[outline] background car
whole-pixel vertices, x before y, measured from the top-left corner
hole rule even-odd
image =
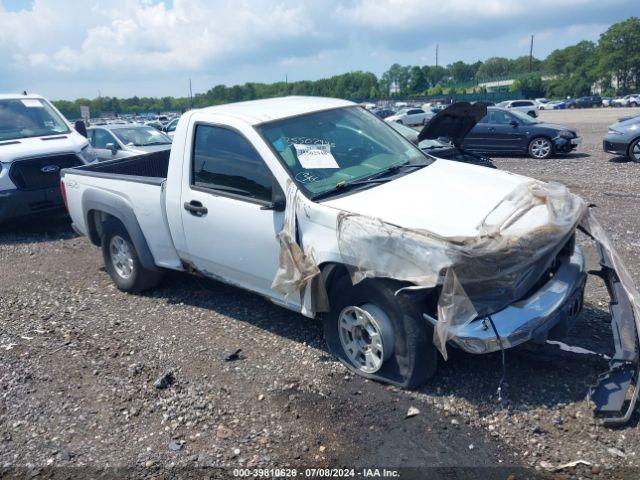
[[[585,96],[574,99],[569,99],[565,102],[567,108],[571,109],[580,108],[585,108],[602,107],[602,101],[601,97],[597,96]]]
[[[388,108],[380,108],[372,110],[373,113],[380,118],[386,118],[395,114],[396,110]]]
[[[170,149],[172,141],[167,135],[150,126],[137,124],[118,124],[116,125],[108,125],[97,127],[90,127],[87,131],[89,141],[101,161],[119,158],[124,158],[136,155]]]
[[[162,130],[168,137],[173,138],[179,119],[179,117],[171,120],[167,123],[165,125]]]
[[[554,101],[550,101],[546,103],[539,106],[540,111],[541,110],[550,110],[565,109],[566,107],[566,102],[562,100],[556,100]]]
[[[640,103],[640,94],[631,94],[616,98],[611,101],[611,106],[620,107],[637,107]]]
[[[448,139],[426,138],[429,136],[428,129],[432,122],[436,121],[440,117],[436,114],[422,131],[427,130],[422,140],[419,139],[421,132],[396,122],[389,122],[390,126],[420,148],[424,152],[431,156],[442,159],[450,160],[473,164],[490,168],[497,168],[490,158],[471,152],[467,152]]]
[[[605,107],[610,107],[611,105],[611,101],[614,100],[610,97],[602,97],[602,106]]]
[[[603,150],[606,152],[627,157],[636,162],[640,162],[640,115],[614,124],[609,127],[608,131],[603,140]]]
[[[427,112],[420,108],[410,108],[404,108],[400,110],[395,114],[389,117],[385,118],[386,121],[391,122],[395,122],[406,125],[425,125],[430,118],[434,116],[434,112]]]
[[[562,125],[540,122],[517,110],[508,110],[497,107],[488,107],[486,116],[480,120],[466,136],[461,146],[466,150],[487,153],[516,153],[527,154],[536,159],[546,159],[557,153],[569,153],[582,142],[575,129]]]
[[[532,117],[537,117],[537,105],[535,101],[531,100],[512,100],[498,103],[497,106],[503,108],[511,110],[515,110],[520,111]]]

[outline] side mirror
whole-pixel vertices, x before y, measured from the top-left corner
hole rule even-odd
[[[286,196],[277,181],[274,179],[273,183],[272,192],[272,199],[270,204],[260,207],[261,210],[271,210],[280,212],[285,210],[286,206]]]
[[[515,120],[511,120],[510,123],[511,126],[515,128],[515,127],[519,126],[519,122],[518,122]]]
[[[86,138],[88,137],[87,129],[85,123],[81,120],[77,120],[74,125],[75,130],[80,134]]]
[[[116,143],[107,143],[106,145],[106,149],[111,150],[112,155],[114,155],[117,153],[118,147]]]

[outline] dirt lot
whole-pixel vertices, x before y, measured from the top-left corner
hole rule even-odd
[[[0,472],[45,476],[61,472],[87,477],[89,469],[108,468],[113,475],[196,474],[195,468],[216,466],[239,467],[428,467],[432,470],[406,470],[404,477],[493,478],[530,478],[636,478],[640,470],[640,434],[637,414],[625,428],[609,429],[596,425],[585,397],[588,387],[607,366],[602,357],[569,353],[550,345],[540,350],[515,350],[507,353],[508,382],[502,403],[495,396],[501,370],[500,355],[474,356],[455,352],[430,382],[419,391],[405,392],[353,377],[326,353],[319,324],[272,305],[257,296],[221,284],[180,274],[170,274],[160,288],[143,295],[127,295],[115,289],[103,267],[100,252],[85,239],[75,235],[64,218],[37,219],[0,227]],[[541,112],[542,119],[576,126],[584,141],[575,154],[543,161],[520,158],[496,158],[499,168],[545,180],[559,180],[597,206],[598,215],[622,253],[636,281],[640,284],[640,165],[602,153],[601,142],[608,124],[632,112],[622,109]],[[567,343],[604,353],[612,352],[605,291],[598,279],[589,279],[584,313]],[[154,387],[154,381],[165,372],[173,372],[175,383],[163,391]],[[552,467],[576,460],[590,463],[551,474]],[[241,348],[240,360],[227,362],[223,357]],[[418,416],[405,418],[410,405],[421,410]],[[594,251],[583,241],[593,268]],[[204,469],[197,474],[210,475],[215,471]]]

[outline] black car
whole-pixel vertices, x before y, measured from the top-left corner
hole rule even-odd
[[[486,115],[475,124],[464,138],[461,147],[469,151],[488,153],[510,153],[527,154],[536,159],[544,159],[558,153],[568,153],[575,149],[582,141],[574,128],[558,124],[541,122],[521,112],[497,107],[488,107]]]
[[[486,107],[480,104],[472,105],[465,102],[459,102],[437,113],[420,132],[414,129],[396,122],[390,122],[389,125],[412,142],[419,146],[421,150],[433,157],[478,165],[490,168],[496,168],[490,158],[474,153],[466,151],[459,146],[464,136],[473,126],[480,119],[486,114]]]
[[[566,101],[566,108],[572,109],[579,108],[585,108],[602,107],[603,104],[601,96],[584,96],[574,99],[570,99]]]
[[[377,116],[384,119],[385,118],[393,115],[397,112],[395,110],[386,108],[383,108],[379,109],[373,110],[373,113]]]

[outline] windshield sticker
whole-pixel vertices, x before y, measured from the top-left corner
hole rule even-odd
[[[41,108],[45,106],[42,103],[39,99],[21,99],[21,101],[25,107],[33,108],[34,107],[39,107]]]
[[[304,184],[316,182],[316,181],[321,180],[321,177],[316,174],[312,173],[313,172],[303,171],[305,172],[300,172],[295,175],[295,178],[299,183]]]
[[[306,145],[328,145],[331,147],[337,146],[332,142],[328,141],[324,139],[311,137],[284,137],[284,139],[288,145],[294,146],[295,144]]]
[[[335,159],[331,153],[331,148],[329,144],[311,144],[307,145],[299,144],[293,144],[299,161],[302,167],[306,169],[340,168]]]

